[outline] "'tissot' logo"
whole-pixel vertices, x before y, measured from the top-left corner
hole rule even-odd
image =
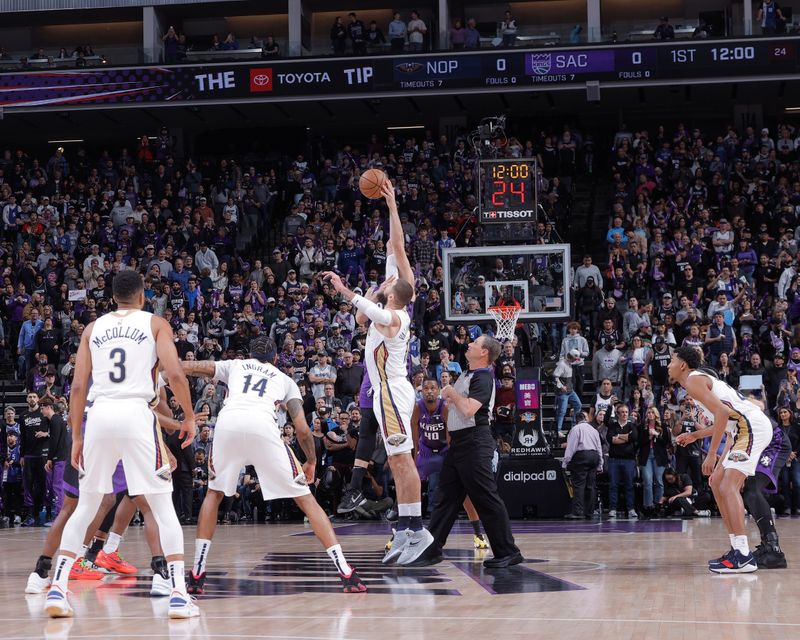
[[[272,68],[252,68],[250,71],[250,89],[251,93],[256,92],[271,92],[273,89],[273,72]]]
[[[506,482],[521,482],[523,483],[539,481],[557,481],[557,474],[555,470],[548,470],[533,473],[523,472],[516,472],[508,471],[503,477]]]

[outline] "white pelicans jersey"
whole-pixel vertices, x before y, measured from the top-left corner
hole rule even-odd
[[[216,362],[215,380],[225,383],[229,389],[220,417],[233,412],[250,412],[257,418],[263,419],[267,417],[274,421],[273,426],[277,429],[277,404],[294,399],[302,401],[302,396],[296,383],[288,376],[271,364],[252,359],[230,360]]]
[[[152,314],[139,310],[124,310],[109,313],[98,318],[94,323],[89,341],[92,367],[92,381],[90,397],[94,400],[132,400],[139,399],[151,404],[157,399],[156,382],[157,351],[151,324]]]
[[[372,384],[385,384],[389,380],[408,377],[407,360],[411,321],[406,309],[394,311],[400,319],[400,327],[394,337],[390,338],[383,334],[375,327],[374,323],[370,324],[365,345],[365,361]]]

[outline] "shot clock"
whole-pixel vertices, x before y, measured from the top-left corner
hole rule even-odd
[[[479,172],[479,191],[480,219],[482,223],[509,222],[522,222],[536,220],[537,199],[536,188],[536,164],[534,159],[511,159],[491,160],[485,159],[480,161]]]

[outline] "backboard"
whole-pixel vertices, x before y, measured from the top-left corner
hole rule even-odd
[[[570,313],[571,267],[570,244],[537,244],[445,249],[443,253],[445,321],[449,323],[481,323],[493,320],[486,308],[496,305],[504,298],[508,301],[512,298],[521,304],[520,321],[556,321],[568,319]]]

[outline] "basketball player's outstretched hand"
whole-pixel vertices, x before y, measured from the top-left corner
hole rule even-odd
[[[676,441],[678,445],[683,447],[687,446],[695,441],[693,433],[682,433],[676,437]]]
[[[340,292],[346,289],[339,275],[330,271],[321,273],[322,279],[329,281],[336,291]]]
[[[396,203],[394,187],[389,179],[385,179],[382,183],[380,188],[382,196],[385,198],[388,207],[392,208],[392,207],[396,208]]]
[[[179,434],[179,440],[183,440],[180,448],[184,449],[191,445],[196,433],[196,429],[195,418],[190,419],[185,419],[180,423]]]
[[[303,470],[305,474],[307,483],[310,486],[314,484],[315,478],[315,464],[309,463],[311,462],[306,462],[303,466]]]

